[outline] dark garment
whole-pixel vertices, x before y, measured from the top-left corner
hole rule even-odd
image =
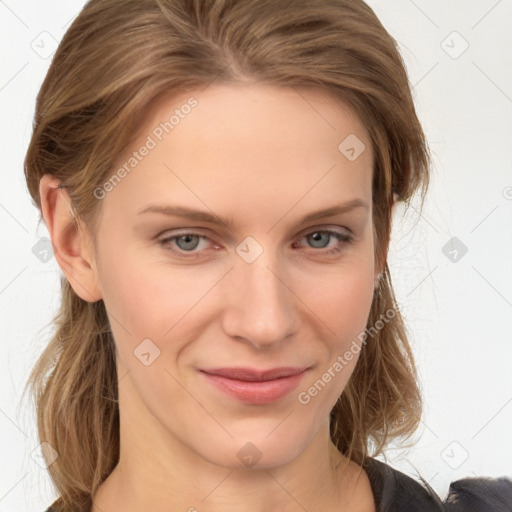
[[[374,497],[377,512],[444,512],[443,504],[435,492],[427,484],[425,487],[409,476],[374,458],[367,458],[363,465],[370,481]]]
[[[407,475],[374,458],[367,458],[363,466],[368,475],[374,496],[377,512],[512,512],[512,478],[489,478],[483,477],[465,478],[452,482],[449,487],[448,495],[443,502],[436,493],[422,477],[420,483]]]
[[[512,480],[508,478],[488,478],[480,477],[462,479],[451,483],[447,498],[443,502],[425,480],[420,483],[407,475],[376,459],[370,457],[362,464],[369,478],[374,498],[377,512],[512,512]],[[58,499],[44,512],[57,512]]]

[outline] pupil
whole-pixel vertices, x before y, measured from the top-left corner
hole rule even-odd
[[[325,237],[323,238],[330,236],[329,234],[325,233],[316,232],[311,235],[312,238],[315,243],[313,244],[314,247],[318,247],[318,245],[315,245],[316,242],[321,242],[322,237]],[[320,247],[322,247],[321,244]]]
[[[181,235],[183,236],[179,237],[176,241],[178,245],[181,249],[186,250],[194,249],[197,247],[198,243],[198,237],[194,235]],[[185,242],[185,246],[180,245],[180,241],[184,241]],[[191,242],[194,238],[195,242]]]

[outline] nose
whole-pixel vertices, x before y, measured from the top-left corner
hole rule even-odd
[[[297,309],[297,298],[293,293],[293,286],[286,272],[269,250],[265,250],[254,262],[249,263],[238,257],[226,283],[228,296],[227,302],[228,306],[224,312],[223,327],[226,334],[237,340],[250,344],[256,348],[261,349],[279,345],[292,335],[297,332],[299,324],[299,315]]]

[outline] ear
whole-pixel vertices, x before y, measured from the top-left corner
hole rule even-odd
[[[379,262],[376,262],[374,277],[374,283],[376,289],[379,285],[379,281],[385,269],[386,260],[379,266]],[[397,207],[399,197],[397,193],[393,193],[393,202],[391,208],[391,212],[390,217],[392,222],[395,218]],[[387,251],[388,247],[386,247],[386,255]],[[389,245],[389,239],[388,242]]]
[[[391,209],[391,219],[394,220],[396,214],[398,201],[398,194],[394,193],[393,194],[393,201]]]
[[[97,269],[94,263],[94,254],[90,235],[75,216],[70,198],[65,188],[58,188],[61,182],[47,173],[41,178],[39,186],[42,214],[50,236],[55,257],[59,265],[76,294],[87,302],[95,302],[101,299],[102,295],[98,285]]]

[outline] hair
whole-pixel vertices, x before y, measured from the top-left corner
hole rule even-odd
[[[144,114],[160,98],[216,83],[258,82],[279,87],[314,88],[350,106],[369,132],[374,153],[372,193],[375,259],[383,270],[368,319],[368,328],[384,323],[363,348],[353,374],[331,413],[330,436],[340,452],[360,465],[374,445],[373,457],[382,452],[391,440],[409,438],[418,428],[422,411],[422,398],[413,356],[393,290],[387,259],[392,220],[391,208],[395,198],[409,207],[412,197],[420,191],[422,206],[429,181],[430,152],[414,106],[411,87],[397,43],[363,0],[89,0],[69,28],[56,51],[37,98],[32,137],[25,157],[24,168],[28,190],[35,205],[41,212],[40,177],[51,173],[67,189],[77,224],[83,222],[94,235],[102,205],[92,192],[111,176],[117,158],[130,144]],[[38,435],[58,452],[58,458],[47,467],[60,496],[56,510],[89,510],[94,492],[117,464],[120,450],[118,396],[114,342],[103,300],[88,303],[77,295],[65,277],[61,276],[61,304],[53,321],[56,330],[26,381],[36,408]],[[382,323],[383,315],[393,309],[394,316]]]

